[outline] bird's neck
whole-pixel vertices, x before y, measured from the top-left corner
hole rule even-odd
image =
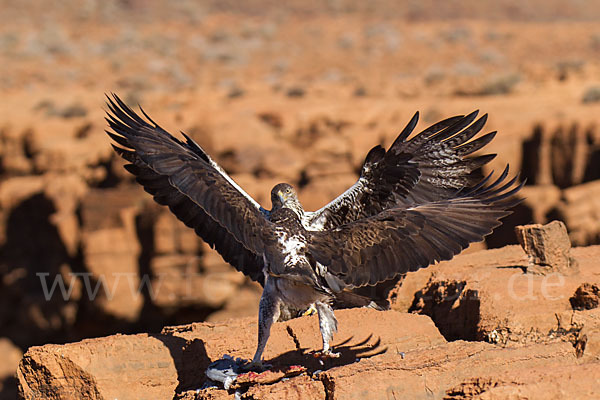
[[[297,215],[300,222],[303,218],[304,214],[304,210],[300,203],[298,202],[287,202],[283,207],[291,210]]]
[[[271,221],[276,222],[290,221],[293,220],[298,221],[301,225],[302,218],[304,214],[303,208],[299,204],[296,208],[294,205],[290,205],[290,203],[286,203],[286,204],[272,209],[270,214],[271,216]]]

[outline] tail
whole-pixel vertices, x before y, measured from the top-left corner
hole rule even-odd
[[[338,309],[363,307],[372,308],[381,311],[388,310],[390,307],[389,303],[386,298],[387,296],[387,290],[385,297],[378,293],[377,294],[373,293],[372,294],[362,293],[370,290],[376,290],[376,287],[362,287],[352,290],[353,291],[344,290],[335,294],[335,298],[333,304],[333,308]]]

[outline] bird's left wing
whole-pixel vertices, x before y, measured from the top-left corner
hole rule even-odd
[[[516,177],[506,182],[507,169],[495,182],[486,187],[485,183],[490,176],[477,185],[454,198],[408,208],[392,208],[375,215],[323,232],[312,232],[308,250],[312,258],[324,267],[321,272],[331,289],[337,291],[372,285],[427,266],[437,261],[450,259],[467,247],[470,243],[480,241],[500,224],[499,220],[510,213],[509,209],[521,201],[513,195],[523,186],[516,184]]]
[[[236,184],[192,139],[186,136],[186,142],[177,139],[155,123],[142,111],[147,121],[137,114],[115,95],[107,101],[109,111],[107,120],[112,131],[106,133],[120,146],[113,146],[118,154],[131,163],[126,167],[155,199],[160,204],[168,206],[176,216],[219,252],[224,259],[246,275],[259,282],[263,282],[263,250],[262,233],[272,225],[265,217],[265,210]]]

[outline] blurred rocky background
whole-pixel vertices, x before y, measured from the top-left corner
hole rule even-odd
[[[224,263],[219,256],[147,195],[127,174],[104,132],[104,93],[116,92],[132,106],[140,105],[169,132],[188,132],[256,199],[268,208],[270,187],[282,180],[294,184],[306,209],[317,209],[354,183],[366,152],[376,144],[389,145],[417,109],[421,114],[420,129],[440,119],[478,109],[491,115],[485,131],[500,131],[486,150],[499,155],[483,172],[500,171],[506,163],[528,180],[522,194],[526,199],[495,233],[469,251],[517,243],[513,225],[563,220],[574,247],[600,243],[600,5],[595,2],[547,0],[521,1],[356,1],[251,1],[67,0],[55,2],[0,0],[0,358],[13,366],[0,372],[0,394],[14,397],[14,370],[22,352],[32,345],[69,342],[116,333],[154,332],[166,325],[256,315],[260,289]]]

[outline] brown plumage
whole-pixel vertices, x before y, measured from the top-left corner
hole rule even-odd
[[[113,132],[107,132],[118,146],[113,146],[119,155],[131,163],[126,167],[159,204],[166,205],[182,221],[219,252],[227,262],[264,286],[259,313],[259,344],[252,363],[259,365],[272,323],[278,319],[282,306],[301,309],[314,305],[318,311],[324,354],[332,355],[328,344],[338,326],[330,304],[366,305],[372,299],[360,291],[365,287],[386,284],[406,273],[453,257],[473,242],[480,241],[496,227],[518,201],[514,195],[522,186],[517,183],[517,177],[507,180],[509,167],[491,184],[491,175],[477,183],[473,173],[492,159],[493,155],[467,157],[491,141],[496,133],[489,133],[473,140],[485,124],[486,115],[475,121],[477,113],[445,119],[408,139],[418,122],[418,112],[387,151],[376,145],[367,155],[358,181],[344,193],[315,213],[304,211],[292,186],[280,183],[271,191],[272,209],[267,211],[241,189],[194,141],[184,134],[185,141],[175,138],[155,123],[142,111],[146,119],[142,118],[114,95],[108,101],[108,123]]]

